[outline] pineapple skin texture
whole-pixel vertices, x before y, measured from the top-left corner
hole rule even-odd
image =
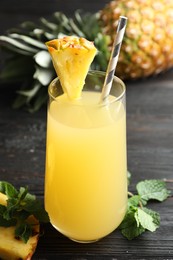
[[[121,79],[134,79],[146,77],[162,72],[172,67],[173,67],[173,1],[171,0],[114,0],[105,6],[99,13],[99,19],[104,34],[110,35],[111,39],[110,48],[111,48],[115,35],[119,17],[121,15],[126,16],[128,19],[126,30],[121,49],[118,63],[116,73]]]
[[[30,260],[35,251],[38,242],[39,232],[40,229],[38,221],[32,216],[28,218],[28,222],[34,224],[35,224],[33,230],[34,235],[30,238],[26,244],[22,241],[19,240],[14,237],[14,233],[15,227],[1,227],[0,225],[0,259],[5,260]],[[6,205],[7,196],[1,193],[0,194],[0,204],[2,205]]]
[[[53,40],[46,43],[49,52],[52,58],[53,64],[58,77],[61,83],[64,93],[66,93],[71,100],[75,99],[80,98],[83,87],[85,83],[85,79],[88,72],[91,64],[97,52],[97,50],[92,42],[89,41],[84,38],[80,38],[72,36],[65,36],[64,38],[58,39]]]

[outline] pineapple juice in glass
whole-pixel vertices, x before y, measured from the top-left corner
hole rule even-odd
[[[127,199],[127,174],[126,151],[126,119],[125,96],[125,85],[119,78],[114,77],[113,84],[107,104],[99,103],[102,88],[105,76],[103,72],[92,71],[87,75],[80,99],[68,100],[67,95],[63,93],[60,82],[57,77],[49,86],[49,99],[47,125],[46,167],[45,182],[45,207],[49,215],[52,225],[60,232],[72,240],[85,243],[97,241],[110,233],[117,228],[123,219],[126,211]]]

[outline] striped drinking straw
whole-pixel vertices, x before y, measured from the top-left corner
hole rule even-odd
[[[118,60],[119,55],[122,42],[124,35],[127,22],[127,17],[121,16],[120,17],[118,23],[117,32],[113,45],[111,54],[107,69],[104,83],[101,95],[101,102],[107,101],[106,100],[109,95],[111,88],[114,75],[116,67]]]

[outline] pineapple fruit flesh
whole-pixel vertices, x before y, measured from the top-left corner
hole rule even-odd
[[[133,79],[147,77],[151,75],[157,74],[170,68],[173,66],[173,0],[114,0],[107,4],[100,12],[100,16],[99,18],[103,33],[111,37],[110,47],[114,39],[117,26],[117,22],[120,15],[126,16],[128,19],[125,36],[122,45],[116,72],[117,75],[123,79]]]
[[[84,38],[81,38],[73,36],[65,36],[65,37],[58,39],[51,40],[46,43],[49,52],[52,58],[53,64],[62,86],[64,93],[66,93],[69,99],[75,99],[81,97],[81,92],[85,83],[85,79],[88,72],[91,64],[97,52],[97,50],[92,42],[89,41]]]
[[[29,239],[27,243],[25,243],[22,241],[15,238],[15,227],[1,227],[0,225],[0,259],[7,260],[29,260],[33,257],[32,256],[35,251],[38,241],[39,231],[40,227],[38,221],[32,216],[31,215],[28,219],[28,223],[33,224],[33,236]],[[0,194],[0,204],[6,206],[7,196],[1,193]]]

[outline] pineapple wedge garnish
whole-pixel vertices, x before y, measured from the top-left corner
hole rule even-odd
[[[51,40],[46,43],[49,52],[52,58],[53,64],[58,77],[62,86],[63,90],[67,95],[70,99],[75,99],[81,97],[81,92],[85,83],[85,79],[88,72],[91,64],[97,52],[97,50],[92,42],[89,41],[84,38],[80,38],[73,36],[65,36],[65,37],[58,39]]]
[[[26,244],[23,241],[16,239],[14,235],[15,229],[15,227],[1,227],[0,225],[0,259],[7,260],[20,260],[18,259],[25,260],[30,260],[32,257],[33,253],[34,253],[38,242],[40,225],[39,224],[37,220],[32,216],[31,215],[28,219],[28,223],[33,224],[33,236],[29,238],[29,239]],[[6,205],[7,197],[7,196],[0,192],[0,204],[2,205]]]

